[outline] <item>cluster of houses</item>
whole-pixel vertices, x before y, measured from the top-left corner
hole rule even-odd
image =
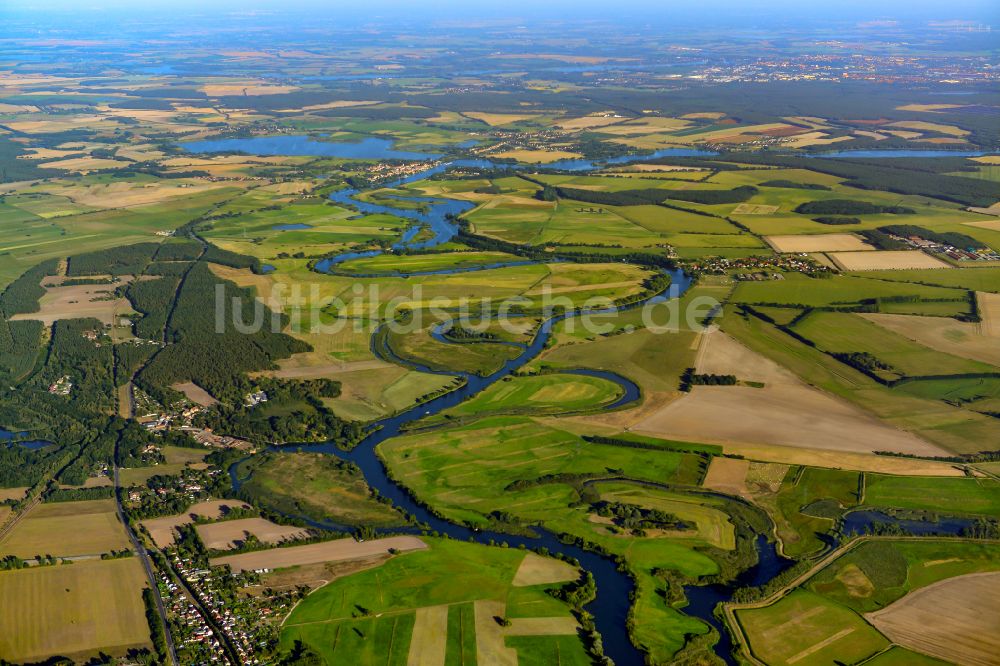
[[[48,391],[51,394],[63,396],[68,396],[73,388],[73,383],[70,377],[68,375],[60,378],[49,386]]]
[[[919,236],[901,236],[890,234],[893,239],[906,244],[910,247],[945,256],[955,261],[1000,261],[1000,254],[989,247],[973,247],[959,248],[946,243],[925,239]]]
[[[178,643],[189,648],[198,648],[198,660],[203,663],[230,664],[231,662],[222,646],[220,639],[216,636],[201,612],[183,593],[178,585],[165,574],[160,572],[160,593],[166,600],[172,615],[184,630],[184,635],[176,636]]]
[[[805,254],[782,254],[771,256],[758,256],[731,258],[719,257],[700,258],[686,262],[685,268],[711,274],[727,274],[738,271],[731,276],[737,280],[755,281],[784,279],[781,272],[790,272],[813,273],[830,271],[830,269],[817,263]]]
[[[266,640],[261,640],[256,631],[265,626],[263,620],[273,612],[270,607],[253,608],[253,617],[241,617],[224,601],[215,586],[215,576],[211,570],[198,568],[191,562],[181,558],[175,553],[172,557],[174,568],[184,579],[197,597],[203,608],[207,609],[212,618],[236,651],[241,664],[259,664],[260,660],[255,654],[255,646],[266,645]]]

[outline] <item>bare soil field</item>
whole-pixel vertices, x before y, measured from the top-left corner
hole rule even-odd
[[[901,646],[954,663],[971,666],[997,665],[997,656],[1000,652],[1000,572],[989,572],[965,575],[946,579],[911,593],[883,609],[866,615],[866,619],[890,639]]]
[[[950,268],[949,264],[919,250],[891,250],[889,251],[870,251],[830,252],[828,255],[838,268],[844,271],[928,269]]]
[[[391,556],[387,554],[383,554],[369,558],[336,562],[323,562],[296,566],[273,571],[265,575],[262,585],[276,589],[292,589],[302,585],[312,589],[320,587],[334,580],[378,566],[387,561]],[[256,586],[246,590],[252,594],[263,592],[262,587]]]
[[[255,536],[264,543],[275,544],[285,541],[304,537],[308,535],[308,531],[302,528],[292,527],[279,525],[262,518],[247,518],[208,524],[199,525],[195,528],[205,545],[210,549],[227,550],[235,548],[245,541],[248,533]]]
[[[184,394],[188,399],[196,404],[207,407],[217,404],[220,402],[204,389],[192,382],[173,384],[171,388]]]
[[[875,251],[874,247],[866,244],[860,236],[848,233],[834,233],[830,234],[798,235],[779,235],[765,236],[764,239],[776,252],[783,253],[834,252],[839,251]]]
[[[570,564],[554,558],[540,556],[529,552],[525,556],[520,565],[512,582],[513,587],[522,587],[571,581],[576,579],[579,574],[578,570]]]
[[[320,562],[328,562],[366,558],[387,553],[392,549],[399,551],[406,551],[426,549],[426,544],[417,537],[407,536],[396,536],[372,541],[358,542],[348,538],[294,547],[280,548],[215,558],[210,562],[213,567],[227,564],[236,572],[266,568],[273,569]]]
[[[40,320],[48,327],[60,319],[87,318],[95,318],[106,324],[113,324],[116,317],[133,313],[131,305],[126,298],[109,298],[118,285],[91,285],[52,286],[46,287],[46,292],[39,301],[40,312],[14,315],[11,320]]]
[[[149,532],[156,545],[162,548],[172,545],[176,536],[174,528],[193,522],[193,516],[200,516],[212,519],[221,517],[229,507],[250,508],[248,504],[239,501],[229,500],[210,500],[192,505],[185,513],[172,516],[167,516],[145,520],[140,522]]]
[[[720,331],[703,337],[708,348],[699,353],[698,371],[726,374],[736,373],[740,379],[764,382],[764,388],[741,386],[695,386],[690,393],[658,410],[632,428],[638,432],[664,438],[724,444],[768,444],[826,450],[868,453],[878,450],[888,450],[917,455],[947,455],[945,451],[911,434],[887,425],[847,403],[807,385],[785,369],[736,342]]]
[[[734,495],[745,496],[749,494],[745,483],[750,464],[750,460],[729,458],[716,456],[712,458],[708,471],[702,483],[703,487]]]
[[[875,313],[862,314],[861,316],[887,329],[935,350],[974,360],[992,364],[1000,367],[1000,312],[994,312],[987,316],[981,303],[980,308],[983,320],[979,323],[961,322],[951,318],[924,316]]]
[[[411,635],[409,650],[407,660],[407,666],[444,666],[447,645],[448,605],[435,606],[418,608],[415,612],[415,620]]]

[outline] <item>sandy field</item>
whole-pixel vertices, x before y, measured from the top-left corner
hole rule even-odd
[[[828,256],[841,270],[848,271],[926,269],[951,268],[948,264],[919,250],[904,250],[900,251],[846,252],[831,252]]]
[[[514,587],[522,587],[571,581],[576,580],[579,574],[578,570],[570,564],[554,558],[541,556],[530,552],[525,555],[518,569],[512,582]]]
[[[765,236],[764,240],[776,251],[782,253],[797,253],[851,251],[875,251],[874,247],[866,244],[860,236],[848,233],[834,233],[830,234],[802,235],[781,235]]]
[[[958,321],[952,318],[878,313],[860,315],[868,320],[918,343],[936,350],[958,356],[991,364],[1000,367],[1000,312],[995,312],[989,317],[983,317],[983,321],[977,324]]]
[[[750,460],[721,457],[717,456],[712,458],[710,465],[703,482],[703,487],[734,495],[743,496],[749,495],[745,482],[750,465]]]
[[[265,543],[275,544],[288,540],[302,538],[308,535],[308,531],[302,528],[292,527],[279,525],[262,518],[246,518],[196,526],[196,530],[204,543],[209,549],[226,550],[238,547],[246,538],[247,533],[252,534]]]
[[[901,128],[909,130],[917,130],[937,132],[954,136],[967,136],[970,132],[956,126],[922,121],[898,121],[889,124],[886,126]]]
[[[337,561],[365,558],[386,553],[391,549],[399,551],[408,551],[426,549],[426,544],[417,537],[409,536],[396,536],[372,541],[358,542],[348,538],[294,547],[280,548],[215,558],[210,561],[212,566],[229,565],[234,572],[266,568],[272,569],[320,562]]]
[[[954,663],[970,666],[996,665],[1000,648],[1000,571],[965,575],[943,580],[909,594],[883,609],[866,615],[866,619],[891,640],[904,647]]]
[[[191,382],[174,384],[170,387],[174,390],[183,393],[191,402],[205,407],[209,407],[220,402],[201,387]]]
[[[945,451],[909,433],[892,427],[847,403],[811,387],[777,364],[745,347],[720,331],[702,337],[705,350],[699,350],[698,371],[722,374],[736,373],[739,379],[765,383],[764,389],[745,386],[695,386],[690,393],[658,410],[634,426],[634,431],[668,439],[725,444],[767,444],[814,449],[863,453],[883,450],[922,455],[949,455]]]
[[[125,298],[105,300],[122,282],[114,285],[87,285],[55,286],[47,287],[46,292],[39,301],[40,312],[14,315],[11,320],[39,320],[50,326],[55,322],[62,319],[85,318],[95,318],[106,324],[114,323],[115,317],[132,313],[131,303]]]
[[[192,514],[208,518],[218,518],[223,514],[222,507],[229,507],[250,508],[248,504],[239,501],[229,500],[210,500],[192,505],[185,513],[172,516],[160,517],[141,521],[142,525],[147,529],[156,545],[162,548],[173,544],[176,535],[174,529],[178,526],[193,522]]]
[[[447,646],[448,612],[448,605],[418,608],[415,612],[415,620],[411,635],[409,650],[407,660],[407,666],[444,666]]]

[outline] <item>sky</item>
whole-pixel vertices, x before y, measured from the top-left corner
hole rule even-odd
[[[67,11],[108,10],[132,12],[164,9],[174,12],[187,10],[220,12],[258,10],[318,9],[329,12],[396,11],[407,14],[452,12],[458,15],[492,15],[515,12],[527,15],[534,13],[558,13],[566,18],[567,12],[585,15],[619,15],[623,12],[636,13],[685,13],[694,12],[710,15],[720,11],[735,12],[741,14],[781,14],[824,15],[830,14],[872,16],[883,15],[896,17],[966,15],[971,18],[1000,20],[1000,2],[993,0],[841,0],[832,3],[827,0],[620,0],[610,3],[605,0],[436,0],[370,0],[360,3],[355,0],[141,0],[2,0],[7,10],[27,10],[55,13]]]

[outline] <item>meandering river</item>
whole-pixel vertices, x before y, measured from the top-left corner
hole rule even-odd
[[[642,666],[644,655],[631,644],[626,626],[634,584],[628,575],[619,571],[610,559],[573,545],[562,543],[553,533],[537,528],[538,538],[531,538],[469,528],[434,515],[389,477],[376,451],[378,444],[402,434],[405,426],[464,402],[525,366],[539,355],[550,338],[554,326],[565,319],[586,314],[610,314],[678,298],[691,286],[691,279],[680,270],[669,271],[673,283],[668,290],[626,306],[571,311],[555,315],[542,322],[531,342],[523,345],[520,353],[488,376],[429,368],[411,360],[393,357],[389,360],[426,372],[459,376],[466,380],[463,386],[429,401],[373,423],[364,439],[351,451],[345,452],[331,443],[282,447],[278,450],[320,452],[351,461],[359,467],[369,485],[430,529],[457,539],[481,543],[506,542],[512,547],[543,548],[575,558],[593,575],[597,588],[597,599],[585,608],[593,615],[607,655],[620,666]],[[380,213],[409,218],[432,229],[433,238],[412,243],[417,227],[412,227],[394,247],[428,248],[450,240],[457,232],[457,226],[448,214],[457,215],[469,209],[472,203],[446,199],[414,199],[428,204],[426,211],[403,210],[357,200],[358,189],[336,191],[331,197],[334,201],[355,206],[363,213]],[[713,614],[716,605],[730,597],[735,586],[687,586],[689,604],[685,611],[719,630],[721,637],[715,648],[716,653],[728,663],[736,663],[731,655],[732,644],[726,630]],[[737,585],[765,583],[789,564],[780,558],[765,537],[757,540],[759,563],[739,578]],[[613,373],[597,370],[576,370],[581,373],[613,381],[622,387],[622,395],[611,407],[620,407],[639,400],[639,389],[632,381]],[[395,187],[426,178],[452,166],[507,167],[483,160],[461,160],[434,166],[425,171],[386,185]],[[315,268],[324,272],[349,259],[377,256],[382,250],[338,254],[319,263]],[[446,274],[485,269],[475,267],[433,272]],[[237,464],[229,470],[238,488]],[[632,160],[645,159],[649,156],[634,156]],[[576,171],[588,170],[581,165]]]

